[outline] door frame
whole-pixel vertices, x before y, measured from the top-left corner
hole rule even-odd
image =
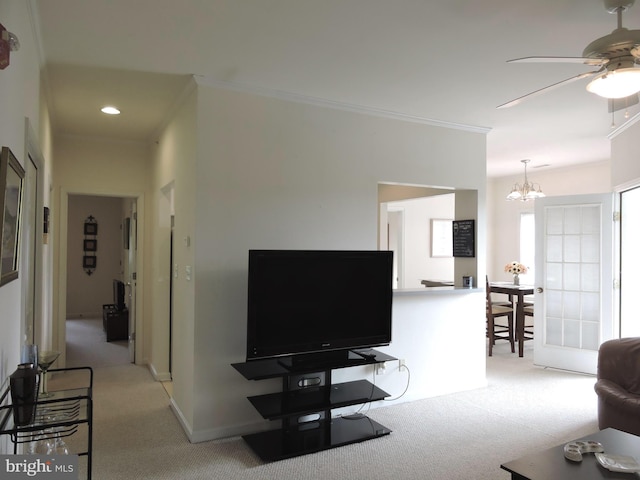
[[[624,330],[623,324],[624,320],[622,313],[622,290],[625,284],[621,280],[622,269],[621,265],[622,245],[622,224],[624,221],[624,215],[622,211],[622,195],[626,192],[631,190],[640,189],[640,178],[638,178],[619,185],[614,188],[615,195],[614,202],[614,208],[616,213],[618,213],[618,220],[615,231],[615,257],[614,261],[615,269],[615,283],[618,289],[615,299],[616,315],[618,331],[618,336],[621,336]]]
[[[24,163],[25,173],[25,194],[35,188],[35,204],[33,208],[34,218],[25,219],[24,225],[31,229],[31,236],[28,240],[33,243],[33,258],[26,258],[31,252],[29,248],[23,249],[21,272],[25,272],[21,277],[24,304],[23,305],[24,311],[20,341],[40,345],[45,335],[43,318],[46,318],[45,305],[43,291],[44,285],[43,278],[44,258],[43,254],[44,214],[44,158],[41,152],[36,135],[28,117],[25,120],[25,150],[26,154]],[[35,168],[35,185],[27,183],[31,177],[28,173],[31,168]],[[21,239],[21,244],[26,245],[24,235]],[[25,207],[24,212],[28,213],[30,209]],[[21,235],[27,234],[25,228]],[[23,197],[29,199],[28,194]],[[33,224],[29,226],[32,220]]]
[[[124,282],[128,288],[130,301],[129,316],[129,325],[128,346],[130,363],[134,363],[137,355],[136,349],[137,325],[137,257],[138,247],[137,228],[138,215],[136,199],[127,198],[130,202],[128,206],[129,224],[129,230],[126,232],[128,236],[127,242],[129,247],[124,254],[123,263],[125,275]]]
[[[69,195],[103,196],[135,198],[137,203],[138,218],[142,220],[138,222],[138,250],[136,262],[137,268],[137,288],[144,292],[143,260],[144,256],[144,192],[127,192],[112,190],[105,190],[97,191],[77,189],[69,189],[61,186],[59,202],[60,206],[59,210],[60,220],[58,224],[59,229],[57,251],[58,262],[57,293],[56,297],[57,303],[52,320],[51,333],[51,347],[61,352],[57,365],[60,369],[66,367],[66,318],[67,310],[66,306],[67,284],[67,254],[68,211]],[[144,350],[144,319],[143,295],[137,295],[136,300],[136,336],[135,340],[136,364],[143,364],[146,357]]]

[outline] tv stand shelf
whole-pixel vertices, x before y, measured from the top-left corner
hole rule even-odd
[[[397,359],[376,350],[352,351],[341,360],[331,359],[326,363],[294,363],[288,358],[256,360],[231,365],[250,381],[282,377],[284,391],[249,397],[249,401],[265,419],[282,421],[281,428],[242,436],[252,449],[265,461],[273,461],[297,456],[376,438],[391,433],[389,429],[361,414],[335,418],[330,415],[333,409],[385,399],[389,394],[365,379],[335,384],[331,383],[331,372],[336,369],[381,363]],[[311,379],[321,384],[304,387],[299,386],[300,380]]]

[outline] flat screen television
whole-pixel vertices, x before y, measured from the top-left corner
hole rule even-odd
[[[388,251],[278,250],[249,250],[248,280],[247,361],[284,356],[305,357],[322,352],[347,352],[351,350],[387,345],[391,342],[393,253]]]
[[[125,285],[121,280],[113,279],[113,303],[118,311],[124,310],[126,308],[125,299]]]

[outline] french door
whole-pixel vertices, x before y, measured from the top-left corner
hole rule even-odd
[[[536,224],[536,289],[534,311],[534,364],[585,373],[595,374],[597,369],[597,355],[600,343],[614,337],[613,300],[613,260],[614,256],[613,233],[613,194],[599,194],[561,197],[547,197],[536,200],[535,210]]]

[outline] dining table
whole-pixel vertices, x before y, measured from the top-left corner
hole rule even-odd
[[[490,288],[492,293],[500,293],[508,295],[510,303],[515,304],[516,310],[516,319],[515,330],[516,340],[518,343],[518,353],[519,357],[524,357],[524,328],[525,322],[524,305],[525,307],[524,296],[533,294],[535,287],[532,285],[518,285],[507,282],[490,282]]]

